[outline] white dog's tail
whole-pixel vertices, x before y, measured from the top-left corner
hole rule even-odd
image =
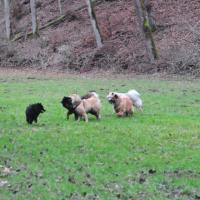
[[[140,94],[135,90],[129,90],[128,93],[126,93],[130,98],[132,101],[135,107],[142,110],[142,105],[143,105],[142,101],[140,97]]]

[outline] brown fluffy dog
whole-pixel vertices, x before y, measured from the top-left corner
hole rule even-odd
[[[118,117],[131,116],[133,113],[133,104],[130,98],[129,97],[124,95],[125,96],[117,95],[119,94],[114,94],[110,100],[108,101],[114,105],[114,109]]]
[[[97,119],[100,119],[100,113],[101,103],[98,94],[94,92],[91,92],[86,95],[88,96],[82,99],[81,98],[79,95],[75,94],[74,94],[68,97],[72,98],[71,99],[72,105],[74,107],[74,111],[78,116],[78,120],[79,122],[82,117],[86,122],[88,122],[88,118],[87,113],[89,113],[96,116]]]

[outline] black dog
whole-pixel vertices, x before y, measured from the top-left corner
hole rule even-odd
[[[33,124],[32,123],[34,120],[36,124],[37,123],[37,119],[40,113],[42,113],[46,111],[41,103],[35,103],[37,104],[33,104],[29,105],[26,109],[26,113],[25,111],[26,115],[26,120],[29,124]]]
[[[69,119],[69,115],[73,114],[74,113],[75,120],[78,120],[78,114],[75,112],[76,108],[77,107],[74,107],[72,103],[72,99],[69,97],[63,97],[62,101],[61,102],[62,106],[63,104],[63,108],[64,106],[67,110],[68,108],[67,119]]]

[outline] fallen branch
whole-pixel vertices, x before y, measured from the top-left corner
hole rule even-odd
[[[55,25],[53,26],[60,24],[62,22],[64,22],[68,15],[69,14],[64,14],[66,15],[63,15],[51,21],[43,26],[39,28],[39,31],[44,29],[46,28]],[[14,38],[13,37],[12,41],[16,41],[24,37],[25,37],[25,35],[23,33],[20,33],[16,34]],[[32,36],[33,34],[31,30],[30,32],[29,32],[26,34],[26,37]]]
[[[45,25],[40,28],[39,30],[42,30],[50,26],[51,26],[55,25],[53,26],[60,24],[60,23],[65,21],[69,14],[70,13],[66,13],[68,14],[62,15],[54,20],[51,21]]]

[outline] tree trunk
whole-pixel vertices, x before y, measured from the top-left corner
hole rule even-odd
[[[9,0],[4,0],[4,13],[5,19],[6,31],[6,35],[7,39],[10,39],[11,35],[11,29],[10,14],[10,4]]]
[[[60,15],[62,15],[62,7],[61,0],[58,0],[58,4]]]
[[[100,32],[96,18],[95,12],[94,11],[93,4],[91,0],[86,0],[87,2],[88,7],[88,11],[90,18],[93,28],[95,35],[97,46],[98,48],[102,47],[102,39],[100,33]]]
[[[30,0],[31,15],[32,23],[32,29],[33,35],[38,35],[38,30],[37,21],[36,8],[36,4],[35,0]]]
[[[146,0],[134,0],[135,4],[136,12],[139,19],[140,24],[145,40],[146,47],[148,56],[151,63],[152,63],[156,60],[154,59],[158,59],[158,56],[154,40],[152,34],[152,30],[151,26],[149,22],[149,19],[145,4],[146,4]]]

